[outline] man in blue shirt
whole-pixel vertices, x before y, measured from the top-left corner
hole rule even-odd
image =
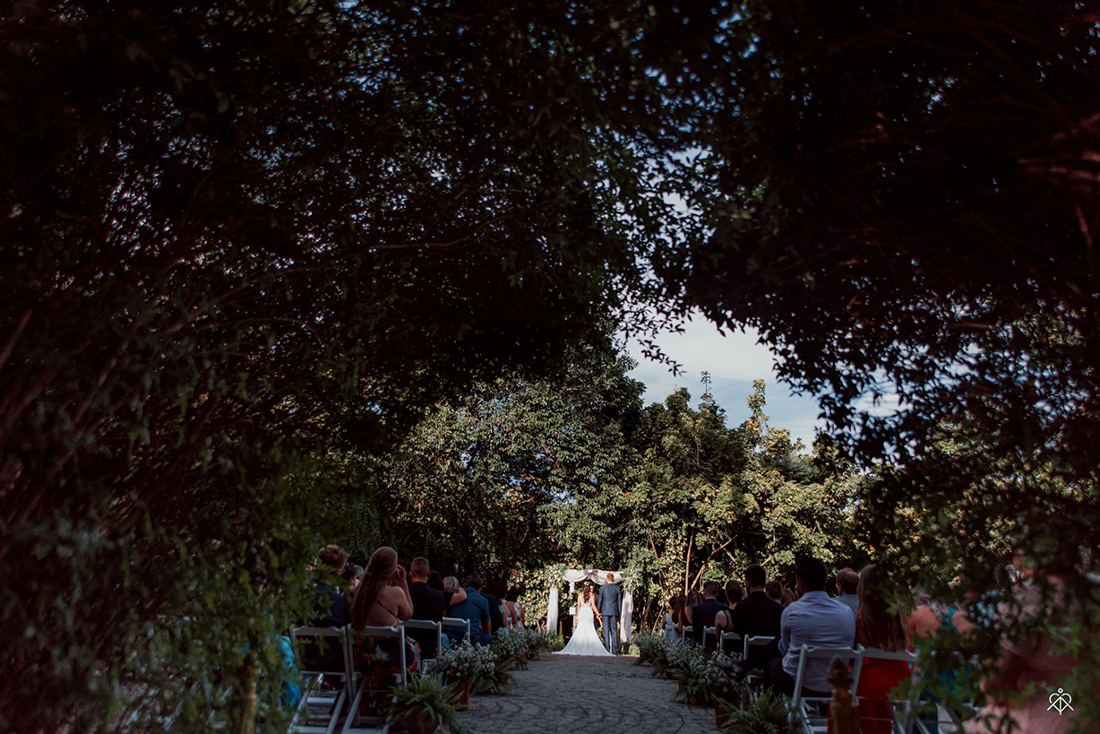
[[[825,591],[826,571],[823,562],[815,558],[802,558],[796,562],[797,590],[802,596],[783,611],[778,649],[781,656],[769,660],[765,666],[765,684],[775,688],[787,695],[792,695],[802,647],[852,648],[855,637],[855,618],[848,606],[829,597]],[[826,697],[831,696],[831,686],[825,677],[830,660],[824,659],[811,659],[806,662],[802,687],[804,695]]]
[[[449,617],[464,619],[470,622],[471,634],[471,641],[475,644],[487,645],[492,643],[490,623],[491,618],[488,601],[479,593],[482,586],[482,578],[476,573],[468,576],[466,592],[467,596],[466,600],[452,607],[448,613]]]

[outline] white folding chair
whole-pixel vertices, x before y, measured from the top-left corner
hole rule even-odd
[[[420,670],[424,671],[426,662],[434,661],[442,649],[442,623],[429,620],[415,620],[411,619],[401,623],[406,629],[433,631],[436,639],[436,656],[426,659],[422,656],[420,663]],[[406,631],[406,636],[409,636]]]
[[[350,656],[349,631],[347,627],[332,628],[326,627],[301,627],[291,630],[291,639],[299,644],[295,646],[299,670],[302,680],[302,697],[288,730],[300,734],[333,734],[338,724],[346,702],[355,686],[355,672]],[[340,671],[310,669],[301,653],[303,644],[316,644],[321,650],[326,646],[339,651],[339,659],[342,664]],[[331,684],[332,688],[322,688],[326,682]]]
[[[803,683],[808,662],[815,660],[831,661],[834,657],[838,657],[850,667],[852,680],[849,690],[854,702],[862,665],[863,649],[858,646],[854,648],[818,648],[803,646],[800,651],[798,666],[795,677],[793,694],[791,699],[790,728],[792,732],[799,731],[809,734],[821,734],[827,731],[828,713],[828,706],[832,699],[832,691],[819,691],[829,694],[825,697],[808,697],[803,694]]]
[[[443,628],[465,628],[465,639],[471,639],[471,624],[469,620],[458,618],[444,617],[442,621]]]
[[[714,636],[717,642],[717,633],[715,627],[711,626],[712,627],[704,627],[702,639],[700,643],[705,649],[707,642],[708,636]]]
[[[389,729],[381,702],[385,689],[373,689],[371,675],[358,674],[359,683],[342,730],[342,734],[386,734]],[[376,639],[394,639],[398,653],[396,662],[398,667],[391,682],[398,685],[407,685],[407,664],[404,625],[393,627],[367,626],[358,632],[358,637],[368,637]],[[379,713],[365,716],[360,714],[360,706],[365,700]],[[348,656],[353,659],[352,641],[349,634]]]
[[[719,643],[719,649],[734,658],[739,658],[742,652],[743,647],[742,636],[736,632],[726,631],[722,631]]]
[[[862,652],[861,673],[866,670],[868,661],[873,660],[898,661],[907,663],[909,667],[908,678],[911,684],[908,696],[903,700],[890,699],[892,714],[891,718],[893,723],[892,730],[910,734],[916,725],[917,715],[917,706],[921,688],[920,683],[920,673],[916,664],[918,657],[915,653],[904,651],[893,653],[877,648],[865,648]],[[860,718],[866,718],[865,712],[860,711]],[[893,714],[893,710],[897,710],[899,716]]]

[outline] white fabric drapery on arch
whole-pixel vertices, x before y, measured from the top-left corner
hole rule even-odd
[[[612,573],[615,583],[622,583],[622,572],[593,569],[568,569],[562,573],[561,579],[569,583],[569,592],[571,596],[575,593],[576,585],[589,580],[597,585],[604,585],[608,573]],[[619,637],[621,642],[629,642],[633,607],[631,592],[623,589],[622,612],[620,619],[620,633]],[[552,584],[549,590],[547,617],[547,631],[552,634],[557,631],[558,619],[559,593],[558,584]]]

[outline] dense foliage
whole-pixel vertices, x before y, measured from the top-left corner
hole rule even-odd
[[[545,7],[535,25],[505,9],[332,1],[184,3],[82,0],[54,3],[30,1],[9,6],[0,17],[0,541],[1,728],[23,731],[89,730],[132,718],[132,726],[203,728],[209,724],[202,688],[237,688],[243,645],[268,656],[267,675],[277,675],[272,632],[288,624],[320,526],[301,490],[315,475],[319,446],[383,450],[433,402],[511,366],[548,374],[597,320],[629,310],[620,297],[657,237],[678,239],[677,215],[655,173],[681,112],[652,98],[657,82],[640,72],[618,34],[587,20],[623,17],[628,28],[648,17],[637,9]]]

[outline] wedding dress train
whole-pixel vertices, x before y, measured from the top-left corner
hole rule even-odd
[[[566,647],[556,654],[583,656],[613,656],[605,647],[594,626],[594,612],[590,606],[582,606],[578,615],[577,627]]]

